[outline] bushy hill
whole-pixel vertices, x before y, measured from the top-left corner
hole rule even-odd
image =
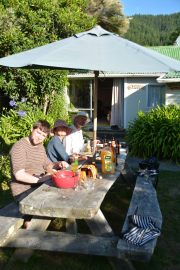
[[[172,45],[176,39],[179,34],[180,36],[180,12],[168,15],[138,15],[138,14],[131,17],[129,17],[130,21],[130,26],[128,32],[123,36],[126,38],[134,42],[144,46],[159,46]]]

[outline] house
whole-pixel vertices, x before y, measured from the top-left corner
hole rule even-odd
[[[97,117],[99,122],[106,121],[111,112],[110,126],[117,126],[120,128],[127,128],[130,121],[134,120],[136,117],[139,110],[147,112],[158,105],[180,104],[180,72],[162,73],[147,73],[145,69],[144,73],[100,73],[98,81],[98,106]],[[70,102],[79,110],[83,110],[88,112],[92,119],[93,113],[93,86],[94,74],[90,72],[72,73],[68,75],[70,83],[68,91],[68,94],[70,98]],[[152,49],[180,61],[180,46],[166,46],[160,48],[154,47]]]

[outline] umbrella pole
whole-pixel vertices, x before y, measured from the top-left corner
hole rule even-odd
[[[98,90],[98,81],[99,71],[94,71],[95,76],[94,79],[94,96],[93,94],[94,98],[94,110],[93,125],[93,153],[95,153],[96,147],[97,131],[97,106]]]

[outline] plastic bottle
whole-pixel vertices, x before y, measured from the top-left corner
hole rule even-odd
[[[106,147],[101,150],[101,165],[102,173],[107,174],[113,174],[115,172],[115,168],[113,160],[113,156],[112,156],[113,154],[109,146]]]

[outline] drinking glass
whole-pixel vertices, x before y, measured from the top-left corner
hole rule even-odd
[[[83,184],[85,189],[89,191],[91,190],[95,190],[94,189],[95,182],[93,178],[89,177],[84,181],[84,183]]]

